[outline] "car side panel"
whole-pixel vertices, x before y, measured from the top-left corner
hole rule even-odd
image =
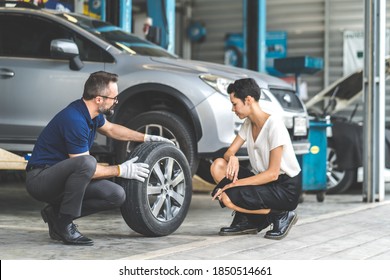
[[[52,117],[71,102],[76,99],[81,98],[84,84],[90,73],[96,71],[104,69],[104,63],[85,63],[84,67],[79,71],[74,71],[69,69],[69,61],[61,60],[4,57],[0,57],[0,69],[4,68],[14,73],[13,78],[0,79],[0,91],[2,102],[0,102],[0,144],[9,140],[15,141],[18,143],[29,143],[34,142],[43,128]]]

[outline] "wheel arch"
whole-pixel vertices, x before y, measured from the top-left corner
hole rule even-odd
[[[173,88],[168,86],[156,83],[146,83],[148,84],[137,85],[126,89],[121,92],[118,97],[119,101],[114,116],[110,119],[114,122],[120,124],[124,124],[127,120],[145,112],[152,111],[166,111],[174,113],[183,118],[192,128],[197,142],[202,136],[202,131],[199,117],[194,109],[194,105],[184,94]]]

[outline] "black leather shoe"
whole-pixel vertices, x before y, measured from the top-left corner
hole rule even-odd
[[[273,226],[272,230],[267,231],[264,237],[268,239],[272,239],[279,240],[285,238],[293,225],[297,222],[298,218],[297,214],[293,211],[285,211],[275,214],[269,214],[270,218],[270,222],[272,222]]]
[[[220,230],[219,235],[225,236],[228,235],[232,235],[251,234],[257,234],[258,232],[257,227],[246,221],[247,222],[241,222],[235,225],[228,227],[222,227]]]
[[[46,207],[41,210],[41,215],[44,222],[48,224],[49,231],[49,235],[52,240],[62,241],[59,235],[55,232],[54,227],[54,222],[56,219],[56,215],[52,206],[51,205],[47,205]]]
[[[64,243],[68,245],[80,245],[89,246],[93,245],[93,240],[89,239],[88,237],[84,236],[78,231],[77,227],[74,223],[70,223],[64,227],[58,227],[56,224],[55,228],[56,232],[60,237],[63,242]]]
[[[236,212],[235,216],[230,226],[221,228],[219,234],[224,236],[229,235],[252,234],[256,234],[266,227],[268,227],[269,223],[266,217],[262,215],[257,215],[245,214]]]

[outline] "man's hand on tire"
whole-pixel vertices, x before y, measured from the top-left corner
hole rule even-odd
[[[166,138],[160,136],[154,135],[145,134],[144,141],[145,142],[162,142],[169,143],[173,145],[175,145],[174,142]]]
[[[119,165],[118,166],[119,169],[119,173],[118,177],[120,177],[128,179],[135,179],[141,182],[143,182],[146,180],[144,179],[148,177],[150,171],[149,170],[149,165],[145,163],[134,163],[138,160],[138,156],[133,158]]]

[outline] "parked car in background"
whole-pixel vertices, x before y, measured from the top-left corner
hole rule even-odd
[[[355,184],[363,182],[363,119],[356,121],[354,117],[359,105],[362,106],[363,71],[360,70],[347,76],[341,78],[320,92],[308,101],[306,103],[307,110],[312,117],[322,119],[329,118],[331,125],[328,129],[327,166],[327,193],[331,194],[342,193],[346,191]],[[390,127],[388,124],[385,131],[385,181],[390,181]],[[354,109],[349,117],[338,113],[349,107]],[[390,59],[386,59],[386,73],[389,74]]]

